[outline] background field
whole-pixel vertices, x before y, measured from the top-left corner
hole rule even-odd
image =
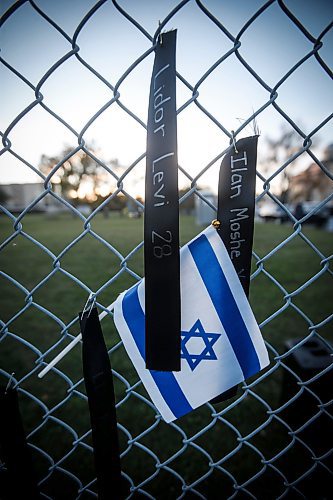
[[[188,482],[194,482],[209,471],[210,477],[196,488],[211,499],[220,488],[224,489],[223,497],[233,493],[228,473],[234,476],[238,484],[243,484],[262,469],[266,469],[260,480],[249,486],[249,492],[262,498],[276,498],[283,489],[283,478],[275,466],[285,473],[287,481],[292,481],[313,464],[310,453],[298,438],[290,434],[290,428],[280,417],[296,429],[309,417],[309,413],[299,415],[297,422],[286,412],[274,412],[285,400],[282,390],[283,380],[288,383],[291,394],[301,390],[282,362],[275,363],[273,358],[284,353],[286,339],[304,339],[311,331],[312,326],[320,323],[332,313],[332,278],[321,261],[332,253],[333,234],[309,227],[303,227],[303,235],[314,243],[323,255],[319,255],[298,234],[275,253],[269,253],[294,233],[292,225],[256,224],[254,250],[261,263],[253,262],[254,278],[251,285],[250,301],[269,348],[272,374],[253,388],[241,388],[234,400],[241,399],[240,403],[225,414],[211,418],[213,406],[205,406],[177,421],[177,426],[168,426],[155,417],[155,411],[141,399],[148,397],[140,384],[129,395],[127,382],[118,375],[116,383],[119,422],[130,432],[120,431],[123,456],[122,467],[137,484],[149,475],[157,475],[145,489],[159,498],[173,498],[181,493],[181,482],[165,468],[156,468],[155,452],[162,463],[170,458],[169,466],[175,471],[180,470]],[[64,249],[84,231],[83,222],[66,214],[49,219],[44,215],[29,215],[24,218],[23,227],[1,253],[1,269],[33,293],[33,303],[25,302],[26,293],[1,275],[1,320],[9,324],[0,341],[0,367],[21,380],[21,388],[33,393],[46,407],[22,393],[20,399],[28,432],[33,431],[29,441],[41,447],[55,459],[56,463],[78,475],[84,485],[94,477],[90,448],[89,419],[81,376],[80,348],[76,347],[59,366],[60,372],[49,373],[42,381],[37,378],[39,354],[52,347],[52,351],[45,357],[48,362],[69,340],[60,334],[64,326],[75,320],[89,294],[80,283],[95,291],[111,280],[98,296],[98,303],[106,306],[136,280],[126,269],[141,276],[143,268],[143,248],[127,259],[129,252],[142,241],[143,231],[142,219],[132,219],[112,213],[108,219],[98,214],[93,220],[89,232],[62,256]],[[119,340],[110,315],[102,324],[106,342],[111,349],[112,367],[133,386],[138,379]],[[44,491],[56,498],[64,498],[61,493],[65,487],[69,498],[78,485],[73,478],[56,472],[45,484]],[[184,244],[200,231],[192,217],[182,216],[181,221],[181,237]],[[0,217],[1,241],[14,234],[10,220]],[[50,463],[37,452],[35,460],[39,475],[43,476]],[[316,330],[326,340],[332,341],[332,329],[326,324]],[[269,460],[296,439],[296,445],[269,465]],[[312,444],[320,455],[331,443],[318,440]],[[307,408],[311,415],[316,413],[315,398],[311,398]],[[77,320],[67,331],[75,336],[79,330]],[[205,425],[210,426],[205,434],[192,439]],[[215,406],[219,412],[229,405],[229,401]],[[287,296],[306,283],[306,287],[293,296]],[[309,487],[305,480],[300,483],[301,492]],[[111,247],[104,244],[93,235],[99,234]],[[312,284],[310,279],[322,270],[322,274]],[[46,246],[49,252],[34,243],[34,239]],[[184,447],[186,451],[178,458],[176,452]],[[16,338],[16,333],[26,341],[25,345]],[[54,258],[61,255],[61,268]],[[64,422],[75,429],[74,433],[64,426]],[[324,429],[327,423],[324,417],[320,424]],[[326,483],[326,476],[321,482],[323,489]],[[112,278],[120,272],[118,278],[112,283]],[[142,438],[131,441],[143,432]],[[205,452],[199,447],[204,444]],[[41,282],[45,284],[34,289]]]

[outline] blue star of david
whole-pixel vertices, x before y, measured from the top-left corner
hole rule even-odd
[[[198,366],[201,361],[206,360],[217,360],[217,357],[213,349],[213,346],[221,335],[216,333],[207,333],[204,329],[200,320],[197,320],[191,329],[187,332],[181,331],[181,358],[185,359],[189,365],[192,371]],[[187,342],[192,338],[201,338],[204,344],[204,348],[200,354],[190,354],[186,346]]]

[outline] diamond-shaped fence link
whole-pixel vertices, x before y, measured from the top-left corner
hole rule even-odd
[[[43,29],[56,31],[68,48],[43,74],[36,85],[3,55],[1,63],[11,75],[34,93],[34,99],[21,109],[1,133],[4,159],[12,157],[40,177],[44,189],[19,213],[12,213],[3,202],[1,220],[11,221],[0,247],[5,267],[1,272],[3,305],[0,338],[2,366],[0,373],[4,386],[10,378],[19,392],[21,406],[42,494],[46,498],[85,498],[97,497],[87,403],[81,371],[78,347],[43,380],[37,378],[38,373],[78,332],[78,314],[91,292],[100,311],[104,311],[122,289],[142,277],[142,243],[137,221],[126,220],[127,230],[135,232],[132,239],[119,232],[124,220],[101,217],[106,208],[119,196],[124,196],[141,210],[143,205],[126,186],[127,179],[138,172],[145,157],[144,151],[122,172],[104,159],[85,140],[88,130],[111,108],[118,108],[145,133],[146,124],[122,97],[122,90],[128,79],[153,53],[160,31],[177,25],[177,15],[194,4],[203,22],[211,24],[230,45],[196,82],[190,82],[179,72],[176,77],[191,95],[178,109],[178,116],[195,107],[218,132],[227,144],[194,175],[179,164],[179,171],[190,185],[180,198],[181,205],[193,196],[216,208],[200,187],[201,178],[218,164],[232,140],[269,109],[295,131],[301,141],[300,146],[267,173],[258,169],[258,182],[262,187],[256,202],[270,198],[289,222],[290,231],[282,233],[280,240],[272,231],[261,250],[254,246],[251,302],[257,315],[272,360],[269,368],[241,386],[236,397],[220,405],[207,404],[175,423],[164,424],[129,363],[112,323],[112,312],[103,321],[115,378],[123,473],[130,486],[130,495],[152,498],[181,498],[193,495],[202,498],[284,498],[324,498],[329,490],[325,488],[332,479],[332,393],[328,382],[332,380],[329,334],[333,317],[325,305],[332,281],[331,256],[321,236],[324,232],[307,229],[306,223],[324,207],[329,207],[333,194],[327,194],[300,217],[270,188],[275,180],[282,177],[293,162],[303,154],[317,166],[329,185],[333,179],[329,162],[321,161],[313,146],[313,138],[333,119],[331,113],[306,134],[277,99],[280,87],[300,68],[310,61],[316,64],[316,74],[332,79],[333,74],[321,51],[333,25],[328,18],[326,28],[315,38],[293,11],[290,2],[272,0],[260,4],[244,22],[238,33],[232,33],[222,19],[213,14],[212,2],[188,0],[165,3],[169,11],[154,34],[149,33],[138,18],[133,17],[126,3],[108,0],[92,3],[71,37],[38,1],[16,1],[3,15],[1,24],[14,23],[20,10],[28,7],[43,25]],[[117,81],[112,81],[89,62],[80,49],[80,38],[106,3],[113,6],[129,27],[147,39],[148,47],[123,72]],[[308,42],[309,50],[271,87],[240,51],[248,31],[274,6],[298,35]],[[265,102],[244,119],[237,130],[232,131],[200,101],[201,84],[232,58],[251,76],[266,97]],[[44,98],[44,89],[55,74],[73,59],[94,81],[105,88],[109,98],[91,114],[80,130]],[[15,147],[15,129],[36,108],[41,108],[76,140],[77,146],[71,149],[45,174]],[[64,196],[54,183],[60,169],[78,153],[89,156],[106,175],[113,178],[116,188],[89,215],[85,215]],[[62,206],[72,217],[49,219],[50,231],[55,231],[50,241],[44,231],[36,229],[33,211],[46,198]],[[309,346],[320,351],[317,359],[326,359],[325,363],[307,371],[312,362],[307,359],[301,370],[300,353],[307,354]],[[97,276],[96,281],[84,278],[77,264],[82,258]],[[288,279],[288,267],[278,268],[289,260],[299,279]],[[261,309],[262,293],[272,293],[272,303]],[[65,246],[57,245],[57,231],[64,234]],[[68,315],[61,312],[68,302],[74,303]],[[308,255],[312,264],[308,270],[302,254]],[[52,290],[50,302],[43,300]],[[29,55],[37,60],[38,53]]]

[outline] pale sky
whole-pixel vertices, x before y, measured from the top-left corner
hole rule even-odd
[[[107,1],[95,13],[78,35],[79,54],[114,86],[126,69],[151,46],[151,42],[117,10],[111,1]],[[250,27],[241,38],[240,54],[269,86],[273,87],[294,64],[312,50],[312,45],[274,2]],[[26,2],[1,27],[1,56],[36,86],[47,70],[72,48],[70,44]],[[237,129],[240,123],[269,100],[269,94],[232,54],[199,87],[199,102],[228,130]],[[113,92],[72,56],[45,81],[41,88],[43,102],[79,132],[96,112],[113,97]],[[232,42],[214,25],[193,0],[189,1],[167,24],[164,29],[177,28],[177,70],[193,87],[210,67],[233,46]],[[305,133],[309,133],[332,112],[332,81],[313,57],[294,72],[279,89],[277,102]],[[129,166],[145,151],[146,135],[144,128],[114,103],[90,126],[84,135],[86,142],[94,144],[99,156],[106,161],[117,158],[122,165]],[[178,115],[178,163],[193,176],[228,146],[229,140],[193,103]],[[57,155],[65,144],[77,146],[77,138],[38,104],[8,133],[13,150],[37,168],[42,154]],[[120,86],[121,101],[145,123],[147,119],[149,85],[153,62],[152,53],[135,68]],[[34,100],[34,92],[2,64],[0,79],[3,99],[0,120],[2,134],[19,113]],[[204,0],[203,4],[235,37],[246,21],[266,2],[260,0]],[[96,2],[91,0],[36,0],[36,4],[71,37],[83,17]],[[286,4],[313,36],[317,37],[333,18],[333,2],[328,0],[287,0]],[[119,0],[119,4],[153,36],[158,24],[180,1]],[[33,182],[39,178],[8,152],[0,156],[0,183]],[[265,137],[278,137],[284,120],[270,105],[257,119],[261,135],[258,154],[260,162],[266,155]],[[142,194],[145,163],[141,161],[126,180],[125,187],[133,194]],[[333,29],[324,36],[320,54],[328,66],[333,67]],[[320,146],[332,143],[332,120],[316,135]],[[211,186],[216,192],[218,161],[201,180],[201,184]],[[191,92],[179,81],[177,87],[177,105],[179,109],[191,96]],[[4,12],[13,1],[1,0],[1,8]],[[250,125],[239,137],[253,134],[253,129]],[[310,158],[304,154],[303,163],[310,163]],[[180,173],[180,184],[184,184],[184,177]]]

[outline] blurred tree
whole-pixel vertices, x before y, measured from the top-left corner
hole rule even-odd
[[[110,211],[116,211],[122,214],[126,208],[127,199],[123,194],[119,194],[115,196],[102,208],[102,212],[105,217],[108,217]],[[91,203],[93,211],[104,202],[112,193],[111,192],[106,196],[96,195],[96,199]]]
[[[280,167],[294,154],[302,147],[303,139],[294,129],[288,128],[282,128],[280,137],[276,139],[267,138],[268,152],[266,159],[265,157],[264,166],[265,170],[271,175],[272,172]],[[290,164],[279,174],[280,186],[280,198],[283,203],[288,202],[288,196],[290,181],[290,177],[292,173],[292,164]]]
[[[101,198],[101,203],[111,191],[111,188],[108,194],[104,194],[110,184],[110,176],[103,167],[98,164],[91,156],[84,151],[80,150],[63,162],[53,175],[51,179],[52,184],[57,184],[61,186],[61,193],[64,198],[71,200],[76,200],[80,203],[92,203]],[[56,165],[68,155],[70,154],[73,148],[67,145],[58,156],[52,156],[42,155],[39,166],[42,173],[48,175]],[[117,158],[108,162],[115,171],[124,169],[119,164]],[[86,148],[96,156],[94,149],[91,146]]]

